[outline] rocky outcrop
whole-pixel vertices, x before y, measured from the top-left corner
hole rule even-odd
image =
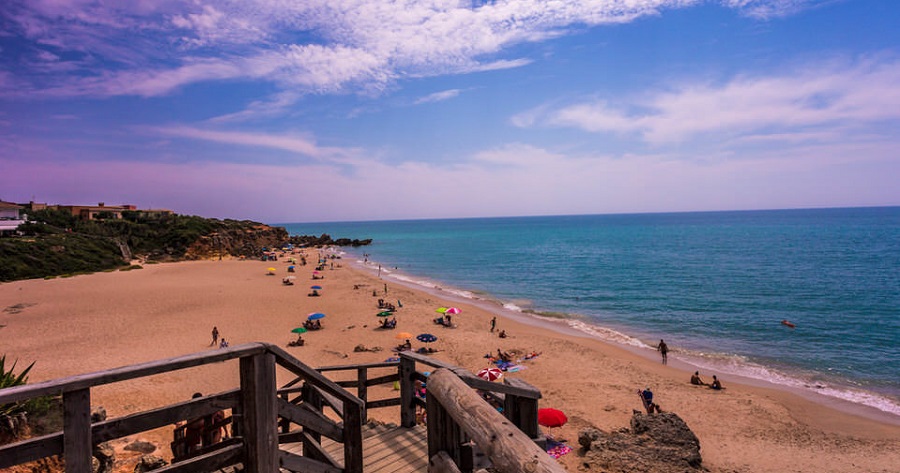
[[[372,239],[362,239],[364,240],[343,238],[333,239],[329,234],[322,234],[321,236],[305,235],[296,235],[289,238],[288,242],[296,246],[303,247],[330,246],[350,246],[355,247],[371,245]]]
[[[202,236],[188,247],[183,259],[194,260],[216,258],[220,256],[235,256],[256,257],[259,253],[261,248],[268,247],[279,247],[290,237],[284,227],[273,227],[261,224],[236,228],[223,228]]]
[[[143,473],[151,471],[166,466],[167,464],[166,460],[158,456],[154,455],[143,455],[140,459],[134,469],[134,473]]]
[[[635,412],[631,420],[631,427],[608,433],[592,428],[582,430],[579,434],[579,444],[585,449],[584,466],[590,471],[601,471],[615,473],[645,472],[650,471],[662,473],[678,473],[703,471],[699,440],[682,419],[674,413],[647,414]]]

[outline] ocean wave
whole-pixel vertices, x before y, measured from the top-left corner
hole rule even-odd
[[[814,379],[819,374],[787,373],[754,362],[742,355],[696,351],[676,348],[671,351],[673,355],[703,371],[720,375],[730,375],[795,389],[874,408],[887,413],[900,416],[900,404],[890,398],[868,391],[828,383]],[[577,314],[529,309],[530,301],[505,301],[493,299],[486,293],[479,293],[452,287],[427,279],[392,270],[381,264],[381,275],[403,283],[434,291],[438,291],[460,298],[480,302],[486,302],[508,311],[511,315],[522,314],[553,321],[564,322],[569,328],[604,341],[646,350],[655,350],[655,346],[650,345],[635,337],[615,329],[588,322]],[[359,267],[377,273],[380,267],[376,261],[355,260]]]

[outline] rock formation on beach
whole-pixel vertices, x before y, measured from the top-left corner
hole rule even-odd
[[[699,440],[682,419],[674,413],[645,414],[637,411],[632,416],[631,427],[607,433],[594,428],[583,429],[579,434],[579,444],[585,449],[583,464],[588,471],[598,471],[622,473],[631,472],[647,472],[674,473],[702,471]]]

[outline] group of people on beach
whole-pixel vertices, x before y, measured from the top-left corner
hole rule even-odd
[[[229,345],[223,336],[220,341],[219,337],[220,333],[219,332],[217,326],[214,326],[211,333],[212,337],[212,341],[210,345],[212,347],[227,348]]]

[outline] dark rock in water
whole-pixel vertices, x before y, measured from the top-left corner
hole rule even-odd
[[[149,442],[143,441],[137,440],[124,447],[125,450],[132,451],[136,451],[141,453],[148,454],[155,452],[157,448],[155,445]]]
[[[134,473],[143,473],[147,472],[166,466],[167,464],[166,460],[158,456],[154,455],[143,455],[140,459],[136,466],[135,465]]]
[[[631,429],[624,428],[614,432],[607,433],[593,428],[583,429],[579,434],[579,443],[585,450],[584,465],[587,469],[611,472],[648,472],[671,473],[692,472],[702,470],[699,440],[682,419],[674,413],[647,414],[636,412],[631,419]]]

